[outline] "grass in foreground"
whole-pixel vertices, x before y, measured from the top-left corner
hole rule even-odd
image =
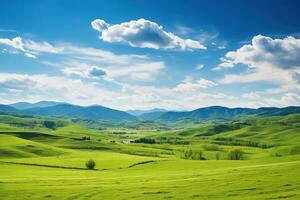
[[[298,147],[299,135],[299,114],[285,117],[258,118],[244,119],[230,124],[216,125],[210,123],[182,130],[152,131],[148,130],[119,130],[112,133],[93,130],[69,123],[60,123],[64,126],[53,129],[45,128],[41,120],[26,119],[27,127],[14,126],[11,122],[19,119],[6,118],[0,126],[0,199],[223,199],[237,200],[244,199],[300,199],[300,152]],[[240,149],[243,153],[243,160],[227,160],[228,152],[233,149]],[[201,151],[202,160],[194,160],[190,158],[183,159],[182,153],[190,151]],[[156,141],[155,144],[130,143],[130,141],[146,137]],[[93,159],[96,165],[94,170],[86,170],[86,163],[89,159]],[[260,146],[261,142],[270,146]],[[34,121],[35,127],[29,124]]]

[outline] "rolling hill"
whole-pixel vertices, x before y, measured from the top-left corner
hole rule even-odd
[[[130,199],[204,199],[213,200],[256,199],[260,200],[269,199],[298,199],[300,182],[298,178],[300,163],[300,137],[299,132],[300,114],[293,114],[284,116],[247,116],[237,119],[220,123],[203,123],[184,128],[165,130],[158,129],[161,125],[157,122],[148,123],[140,121],[124,122],[128,127],[121,126],[103,130],[90,129],[68,121],[51,120],[57,126],[53,129],[46,126],[49,120],[46,116],[27,118],[4,115],[0,115],[0,164],[1,186],[0,199]],[[83,109],[87,115],[90,108],[93,116],[96,109],[103,109],[99,106],[86,107],[67,105],[58,105],[53,107],[53,112],[47,111],[52,114],[60,110],[64,115],[82,113]],[[242,160],[232,160],[228,155],[235,150],[243,152]],[[87,170],[85,164],[88,159],[93,159],[96,163],[95,170]],[[294,108],[283,109],[282,115],[295,109]],[[136,129],[138,122],[141,130]],[[46,111],[49,107],[40,109]],[[156,143],[146,143],[150,140]],[[201,151],[201,158],[193,155],[200,155]]]
[[[180,120],[202,121],[217,120],[229,120],[237,118],[242,116],[253,115],[273,116],[280,115],[285,115],[297,113],[300,113],[300,107],[294,106],[286,107],[284,108],[266,107],[256,109],[246,108],[230,108],[219,106],[213,106],[209,107],[201,108],[191,111],[187,112],[167,112],[159,116],[155,120],[170,122],[174,122]]]
[[[15,112],[18,110],[10,106],[2,104],[0,104],[0,111],[5,112]]]

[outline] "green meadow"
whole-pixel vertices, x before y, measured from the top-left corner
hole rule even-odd
[[[74,123],[67,119],[50,119],[4,115],[0,116],[0,199],[131,199],[223,199],[237,200],[284,199],[300,199],[300,114],[293,114],[284,116],[249,116],[230,121],[197,123],[160,124],[146,121],[119,125],[99,124],[103,129],[95,128],[97,124]],[[90,158],[97,164],[93,170],[87,170],[86,163]]]

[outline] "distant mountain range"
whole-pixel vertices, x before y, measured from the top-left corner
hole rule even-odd
[[[58,105],[41,108],[35,108],[24,110],[26,113],[38,115],[56,115],[82,118],[92,120],[103,120],[115,122],[127,121],[136,120],[136,117],[127,113],[126,112],[108,108],[106,107],[96,105],[92,106],[88,106],[86,107],[68,104],[60,104]]]
[[[0,113],[17,113],[31,115],[54,116],[59,116],[75,118],[80,118],[90,120],[99,120],[115,122],[120,122],[138,120],[149,120],[165,122],[174,122],[182,120],[198,121],[219,120],[229,120],[248,115],[264,115],[268,116],[273,115],[286,115],[296,113],[300,113],[300,106],[291,106],[283,108],[269,107],[265,107],[256,109],[248,108],[230,108],[219,106],[214,106],[201,108],[191,111],[168,111],[163,109],[141,110],[131,110],[126,112],[105,107],[100,105],[86,106],[79,106],[60,102],[48,101],[40,101],[42,102],[33,103],[21,102],[9,105],[0,105]]]
[[[150,113],[164,113],[169,111],[164,109],[158,108],[153,108],[155,109],[145,110],[131,110],[125,111],[128,113],[135,116],[139,116],[144,115]]]
[[[8,105],[10,106],[16,108],[14,109],[22,110],[34,108],[38,108],[36,107],[43,108],[53,106],[55,106],[61,104],[67,104],[67,103],[51,101],[38,101],[40,102],[32,103],[24,102],[20,102]]]
[[[205,121],[210,120],[228,120],[243,116],[250,115],[265,115],[269,116],[274,115],[284,115],[296,113],[300,113],[300,107],[296,106],[292,106],[283,108],[269,107],[264,107],[256,109],[246,108],[230,108],[219,106],[212,106],[210,107],[200,108],[192,111],[186,112],[168,112],[161,115],[155,120],[163,121],[172,122],[180,120]]]
[[[113,109],[98,105],[88,106],[79,106],[61,102],[47,101],[42,101],[35,103],[21,102],[13,104],[7,105],[0,105],[0,111],[5,112],[10,112],[26,114],[31,115],[54,116],[59,116],[75,118],[81,118],[91,120],[99,120],[115,122],[131,121],[137,119],[136,117],[125,112]]]
[[[0,104],[0,111],[5,112],[17,112],[18,110],[10,106],[6,105]]]

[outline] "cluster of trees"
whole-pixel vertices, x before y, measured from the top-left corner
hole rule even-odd
[[[181,158],[185,159],[196,160],[205,160],[205,158],[203,156],[203,152],[201,150],[197,150],[187,149],[188,150],[184,150],[181,155]]]
[[[123,132],[121,131],[119,132],[116,131],[112,132],[112,134],[121,135],[123,134],[127,134],[127,132]]]
[[[191,143],[189,141],[185,141],[181,138],[177,137],[170,137],[160,136],[162,137],[157,137],[156,139],[156,143],[161,144],[166,144],[164,143],[170,144],[174,144],[178,145],[179,144],[183,145],[187,145]]]
[[[133,141],[135,143],[140,143],[151,144],[155,144],[156,143],[155,139],[149,138],[140,138]]]
[[[197,160],[206,160],[206,158],[204,156],[204,152],[201,150],[195,150],[190,148],[188,149],[187,149],[182,152],[181,151],[180,157],[184,159]],[[227,154],[227,159],[230,160],[240,160],[244,159],[244,152],[239,149],[231,149]],[[215,155],[215,159],[218,160],[222,159],[221,158],[221,154],[218,150]]]
[[[243,146],[254,147],[262,148],[264,149],[273,147],[273,145],[269,144],[259,144],[258,142],[248,141],[240,140],[233,138],[227,137],[229,138],[223,137],[218,137],[216,138],[215,139],[215,143],[225,145]]]
[[[234,149],[229,151],[227,157],[228,155],[228,160],[242,160],[243,158],[244,153],[239,149]]]

